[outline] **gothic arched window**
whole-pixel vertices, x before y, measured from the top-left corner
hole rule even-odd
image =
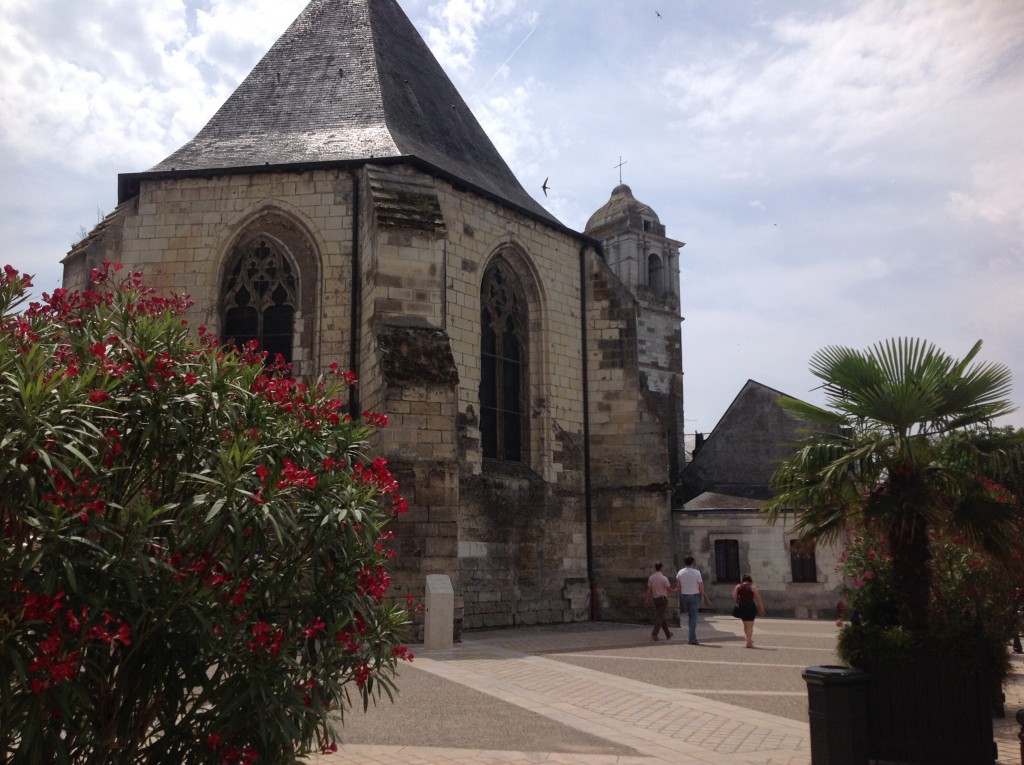
[[[650,290],[656,294],[663,294],[665,290],[664,267],[661,259],[657,254],[651,253],[648,258],[648,286]]]
[[[267,352],[269,361],[280,355],[288,363],[292,362],[293,323],[297,302],[296,279],[289,261],[278,248],[264,240],[259,240],[244,251],[227,277],[222,293],[223,319],[222,341],[232,341],[240,347],[254,339],[261,351]]]
[[[499,257],[484,273],[481,292],[481,339],[480,426],[484,458],[505,462],[523,462],[526,458],[527,429],[526,425],[527,401],[527,311],[524,290],[507,261]]]

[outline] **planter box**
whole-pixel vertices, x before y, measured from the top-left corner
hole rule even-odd
[[[868,674],[867,695],[869,758],[877,761],[942,765],[992,765],[998,756],[993,736],[991,684],[985,672],[930,656],[922,656],[899,666],[873,666],[868,662],[861,665]]]

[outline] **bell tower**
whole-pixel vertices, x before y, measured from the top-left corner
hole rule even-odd
[[[636,199],[628,185],[621,183],[612,190],[610,199],[589,218],[584,233],[602,243],[603,258],[635,300],[637,319],[637,356],[640,376],[652,401],[669,434],[672,484],[677,486],[684,459],[683,380],[680,299],[680,250],[685,243],[666,237],[666,229],[652,208]]]

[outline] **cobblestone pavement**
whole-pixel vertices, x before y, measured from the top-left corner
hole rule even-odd
[[[835,626],[824,621],[758,619],[753,651],[743,649],[741,623],[726,616],[702,616],[699,646],[690,646],[676,634],[671,641],[651,642],[647,626],[596,623],[475,632],[464,635],[464,642],[444,651],[416,651],[416,658],[399,679],[399,696],[363,713],[349,714],[341,731],[346,742],[337,753],[311,758],[311,765],[699,765],[810,765],[810,749],[803,667],[836,663],[834,651]],[[1006,689],[1006,718],[994,720],[1001,765],[1021,765],[1014,712],[1024,706],[1024,657],[1014,656],[1013,673]]]

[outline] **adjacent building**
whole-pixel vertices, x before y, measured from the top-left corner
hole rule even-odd
[[[731,608],[731,592],[744,573],[751,573],[772,615],[805,618],[835,618],[843,580],[836,570],[842,546],[831,544],[803,545],[784,519],[775,525],[768,525],[759,509],[772,495],[770,481],[779,461],[792,452],[805,435],[805,425],[778,405],[783,393],[749,379],[711,432],[695,446],[682,480],[682,504],[673,511],[675,547],[684,554],[693,554],[703,574],[713,607]]]

